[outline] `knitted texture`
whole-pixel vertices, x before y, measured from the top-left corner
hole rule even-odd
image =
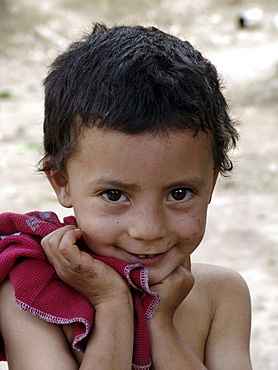
[[[74,323],[74,338],[72,347],[80,351],[85,351],[88,338],[94,322],[94,309],[89,300],[61,280],[48,260],[40,244],[42,238],[51,232],[66,225],[76,225],[75,217],[71,216],[65,218],[62,224],[53,212],[33,212],[25,214],[5,213],[0,215],[0,284],[8,275],[14,288],[17,306],[35,316],[45,321],[58,324],[65,324]],[[148,285],[148,269],[140,264],[131,264],[118,259],[98,256],[88,252],[95,258],[109,265],[124,277],[130,286],[134,307],[134,345],[132,370],[147,370],[151,367],[150,352],[150,340],[148,330],[148,322],[151,318],[159,302],[159,297],[157,293],[151,291]],[[6,360],[3,339],[0,332],[0,361]]]

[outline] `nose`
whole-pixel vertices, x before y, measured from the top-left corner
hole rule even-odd
[[[166,216],[163,211],[156,206],[155,206],[149,205],[141,207],[137,211],[132,213],[132,215],[129,215],[129,233],[130,237],[136,240],[140,240],[149,243],[159,239],[165,238],[167,235],[167,220]]]

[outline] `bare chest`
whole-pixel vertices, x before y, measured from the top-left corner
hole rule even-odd
[[[204,364],[205,357],[205,350],[207,339],[209,334],[214,313],[214,305],[211,299],[210,289],[211,290],[211,283],[207,283],[209,279],[202,279],[194,274],[195,276],[195,284],[192,290],[176,311],[174,317],[174,324],[181,337],[183,338]],[[73,333],[74,325],[66,325],[63,329],[69,343],[71,343],[73,339]],[[73,353],[78,363],[81,364],[83,357],[83,353],[74,350]]]
[[[206,341],[208,337],[213,317],[212,305],[209,297],[200,286],[196,285],[181,305],[177,308],[174,318],[174,323],[176,328],[181,336],[196,354],[202,362],[204,362]]]

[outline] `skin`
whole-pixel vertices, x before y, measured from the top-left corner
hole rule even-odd
[[[128,262],[144,262],[135,255],[142,254],[155,254],[168,253],[161,262],[148,265],[150,285],[161,281],[183,262],[190,269],[190,255],[202,240],[205,230],[207,208],[217,176],[215,172],[211,153],[209,136],[203,133],[194,138],[188,131],[172,133],[167,137],[159,136],[153,137],[149,134],[135,135],[126,135],[116,131],[106,131],[94,129],[86,129],[77,144],[77,151],[67,162],[67,172],[63,177],[59,174],[49,178],[61,204],[66,207],[73,207],[77,222],[87,246],[97,254],[119,258]],[[179,190],[181,200],[174,199]]]
[[[128,285],[114,270],[79,250],[75,242],[82,237],[90,249],[97,254],[121,259],[131,263],[140,262],[148,268],[151,289],[160,293],[161,301],[149,325],[152,348],[151,353],[153,368],[158,369],[251,369],[249,353],[250,321],[250,300],[246,284],[239,275],[228,269],[206,265],[191,265],[190,256],[202,240],[205,230],[207,210],[218,174],[214,167],[210,136],[202,132],[195,136],[189,131],[172,131],[167,134],[153,136],[149,134],[128,135],[117,131],[86,128],[78,139],[75,152],[68,160],[65,174],[51,171],[47,175],[60,203],[65,207],[73,207],[79,229],[68,226],[58,230],[44,238],[42,246],[61,279],[87,297],[96,309],[96,323],[84,356],[58,347],[52,353],[53,369],[60,368],[58,364],[73,361],[72,368],[131,369],[133,337],[133,308]],[[8,356],[15,362],[19,356],[14,349],[15,341],[20,348],[24,346],[10,325],[5,324],[8,315],[16,328],[16,317],[22,313],[15,306],[11,315],[12,286],[7,281],[0,292],[8,303],[1,311],[0,324],[5,340]],[[46,324],[60,345],[72,341],[72,326],[66,326],[63,332],[35,318],[31,325],[40,333]],[[45,353],[46,343],[41,346],[37,340],[37,352]],[[61,352],[68,355],[68,359],[58,360]],[[24,330],[26,320],[20,319]],[[30,365],[22,368],[31,369]]]

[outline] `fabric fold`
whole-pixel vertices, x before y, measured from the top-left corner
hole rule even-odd
[[[58,324],[64,324],[75,323],[74,333],[73,348],[81,351],[85,351],[89,334],[93,327],[94,317],[94,309],[88,299],[66,284],[59,278],[43,251],[40,244],[42,238],[51,232],[66,225],[76,225],[75,217],[71,216],[65,218],[62,224],[54,212],[32,212],[25,214],[5,213],[0,215],[0,284],[8,275],[14,288],[17,306],[42,320]],[[147,370],[151,367],[150,352],[150,340],[148,330],[148,322],[151,318],[159,302],[159,297],[157,293],[151,291],[148,285],[148,269],[140,264],[131,264],[119,259],[98,256],[90,252],[93,257],[102,261],[114,269],[124,277],[129,284],[134,304],[134,341],[133,362],[132,369],[137,370]],[[3,339],[0,334],[0,361],[6,360]]]

